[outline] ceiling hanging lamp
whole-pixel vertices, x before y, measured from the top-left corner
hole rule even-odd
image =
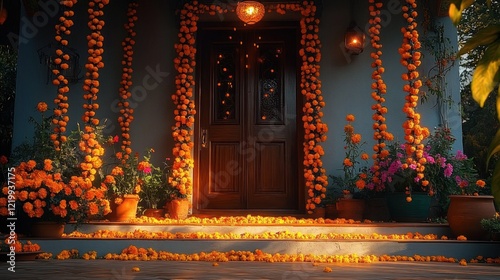
[[[265,8],[263,4],[257,1],[241,1],[237,3],[236,11],[237,17],[245,23],[250,25],[256,23],[262,19],[265,13]]]

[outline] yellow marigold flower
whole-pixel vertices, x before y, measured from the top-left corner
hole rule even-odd
[[[132,270],[134,272],[139,272],[140,270],[140,268],[138,267],[133,267]]]

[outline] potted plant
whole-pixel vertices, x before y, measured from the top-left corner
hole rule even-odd
[[[168,217],[175,219],[183,219],[187,218],[189,214],[190,202],[188,198],[190,194],[185,186],[184,173],[189,172],[189,168],[185,166],[183,167],[181,162],[180,162],[177,157],[173,164],[169,164],[169,158],[166,159],[165,165],[166,189],[165,187],[166,195],[166,199],[165,208],[168,213]]]
[[[343,160],[343,174],[340,176],[334,175],[330,175],[332,182],[332,188],[331,192],[333,196],[337,198],[337,210],[339,218],[345,218],[349,219],[362,220],[363,216],[365,202],[363,198],[364,190],[368,181],[368,169],[366,165],[370,156],[361,149],[364,143],[360,134],[354,133],[354,128],[352,124],[355,120],[355,116],[349,113],[346,117],[347,124],[344,127],[345,158]],[[362,161],[366,166],[359,167]]]
[[[45,117],[44,113],[48,110],[46,102],[39,102],[37,108],[42,117],[40,122],[30,119],[35,126],[35,135],[32,143],[25,143],[15,148],[13,155],[13,166],[10,170],[9,183],[4,185],[0,198],[0,214],[4,216],[12,216],[12,210],[6,207],[15,199],[17,213],[22,219],[31,224],[30,233],[35,234],[39,228],[57,227],[46,233],[52,236],[55,232],[59,237],[64,229],[64,224],[70,222],[80,223],[86,221],[91,217],[102,216],[110,212],[109,203],[105,197],[106,187],[100,184],[100,180],[91,180],[87,177],[82,177],[82,171],[79,167],[78,162],[82,162],[82,155],[77,148],[80,140],[80,131],[75,131],[69,135],[67,141],[61,144],[58,152],[52,147],[49,137],[51,133],[50,124],[52,117]],[[9,191],[14,191],[14,197],[11,196]],[[15,190],[10,188],[15,185]]]
[[[439,127],[427,138],[424,149],[423,160],[425,160],[424,178],[418,176],[414,166],[405,166],[405,157],[404,146],[396,141],[389,144],[389,154],[385,161],[381,162],[382,182],[387,186],[389,207],[394,220],[404,222],[420,222],[445,217],[450,203],[450,195],[456,193],[460,185],[466,185],[477,180],[477,172],[471,159],[460,151],[453,153],[453,144],[455,140],[449,128]]]
[[[493,217],[495,214],[494,196],[489,195],[490,191],[484,180],[478,180],[475,182],[470,182],[463,180],[465,181],[458,182],[454,194],[450,195],[450,202],[447,214],[447,218],[451,231],[455,236],[464,235],[467,239],[478,240],[484,240],[489,238],[488,232],[481,227],[481,221],[486,218]]]
[[[483,218],[481,221],[481,226],[484,230],[488,232],[489,236],[490,239],[496,241],[500,241],[500,215],[497,211],[494,216],[489,218]]]
[[[143,213],[146,216],[158,218],[163,218],[165,213],[163,208],[159,208],[160,203],[165,201],[166,190],[165,189],[164,174],[160,167],[154,166],[151,162],[151,155],[154,151],[153,149],[149,149],[142,162],[139,163],[140,178],[141,186],[141,192],[139,193],[142,203],[145,209]]]
[[[132,156],[124,155],[123,152],[116,152],[115,156],[119,163],[112,168],[110,174],[106,175],[104,182],[108,187],[108,194],[111,198],[111,207],[112,213],[107,218],[112,221],[121,222],[128,221],[136,217],[140,198],[139,194],[141,191],[141,184],[140,177],[147,165],[143,164],[139,165],[139,158],[138,153]]]

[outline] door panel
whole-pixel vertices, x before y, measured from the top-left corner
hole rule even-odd
[[[203,137],[202,142],[198,149],[198,168],[196,174],[198,178],[198,209],[298,209],[298,173],[296,98],[296,40],[297,30],[294,28],[283,30],[198,30],[199,58],[198,84],[200,115],[199,129]]]

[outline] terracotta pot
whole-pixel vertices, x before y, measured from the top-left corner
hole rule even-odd
[[[330,219],[334,219],[338,218],[338,212],[335,204],[327,204],[325,207],[325,218]]]
[[[185,219],[188,217],[189,209],[189,201],[186,199],[178,199],[167,202],[165,207],[167,210],[170,218],[175,219]]]
[[[309,217],[313,219],[324,218],[325,218],[325,208],[323,207],[316,207],[310,215],[309,213]]]
[[[139,195],[133,194],[127,194],[122,197],[111,201],[111,208],[112,212],[106,217],[111,221],[116,222],[126,222],[135,218],[136,218],[137,210],[139,199]]]
[[[165,210],[164,209],[148,208],[149,209],[145,209],[143,213],[144,216],[151,217],[158,219],[164,218],[165,214]]]
[[[365,200],[361,199],[342,199],[338,201],[337,200],[336,208],[337,206],[338,216],[339,218],[350,219],[352,219],[358,221],[362,221],[363,219],[363,215],[365,207]]]
[[[488,232],[483,229],[481,225],[481,220],[484,218],[489,218],[495,216],[495,210],[493,196],[488,196],[484,195],[478,196],[456,195],[449,195],[450,203],[447,214],[447,219],[452,233],[456,236],[463,235],[470,240],[486,240],[490,238]]]
[[[387,201],[389,210],[391,215],[391,219],[397,222],[427,222],[429,218],[430,210],[431,203],[432,199],[428,194],[424,193],[413,193],[411,202],[406,202],[406,194],[401,192],[397,192],[393,193],[389,193],[387,196]]]
[[[391,216],[389,210],[387,203],[387,199],[384,197],[377,197],[373,198],[370,198],[366,199],[365,204],[365,209],[363,217],[366,219],[373,221],[390,221]]]
[[[36,222],[32,224],[30,232],[32,237],[47,238],[61,238],[64,232],[65,224],[60,222],[44,221],[39,221],[41,222]]]

